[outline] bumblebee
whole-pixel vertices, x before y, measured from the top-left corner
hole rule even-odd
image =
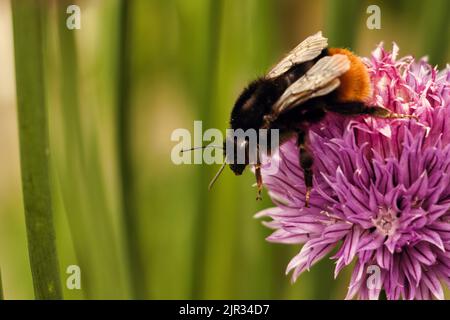
[[[416,118],[411,115],[393,113],[385,108],[368,104],[372,90],[368,70],[360,58],[350,51],[342,48],[328,48],[328,40],[319,32],[306,39],[297,46],[264,76],[253,81],[244,89],[236,101],[231,113],[230,122],[231,129],[240,129],[244,130],[253,129],[278,129],[280,136],[280,145],[295,134],[299,151],[299,163],[304,173],[304,180],[306,188],[305,201],[305,206],[308,207],[313,183],[313,156],[309,150],[308,131],[311,125],[321,121],[328,111],[348,116],[365,115],[373,117],[390,118]],[[225,162],[210,184],[210,188],[227,163],[236,175],[241,175],[249,162],[240,164],[230,160],[225,154]],[[255,172],[258,190],[257,200],[261,198],[262,182],[259,156],[258,161],[255,165]],[[230,142],[234,144],[235,151],[244,148],[244,153],[249,154],[248,143],[238,144],[235,140]]]

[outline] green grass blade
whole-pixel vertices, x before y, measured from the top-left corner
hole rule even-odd
[[[102,105],[112,106],[115,99],[102,100],[106,92],[110,97],[115,90],[111,88],[114,81],[109,81],[113,66],[111,55],[102,54],[103,50],[112,53],[110,41],[114,36],[101,36],[98,46],[99,65],[90,64],[86,54],[78,49],[76,38],[85,39],[86,29],[76,30],[66,29],[66,8],[74,2],[66,0],[55,1],[57,13],[57,25],[52,25],[51,31],[57,29],[56,46],[54,58],[46,56],[47,66],[50,70],[55,64],[56,66],[52,81],[54,86],[49,95],[54,100],[51,106],[51,142],[54,147],[55,165],[61,190],[62,203],[68,222],[78,263],[83,273],[83,282],[82,291],[88,299],[122,299],[128,296],[128,287],[122,266],[124,262],[120,240],[121,235],[114,224],[116,215],[115,211],[108,202],[108,192],[103,174],[102,158],[104,150],[98,145],[104,142],[105,135],[100,138],[100,126],[95,114]],[[97,28],[102,31],[114,26],[115,4],[106,1],[96,18],[104,22]],[[97,84],[101,83],[95,93],[85,94],[86,88]],[[85,78],[86,69],[98,74],[99,79]],[[110,112],[106,112],[102,123],[108,122]],[[96,119],[92,122],[83,123],[87,119]],[[90,24],[88,18],[84,18],[86,25]],[[108,73],[108,77],[104,77],[103,72]],[[59,96],[54,93],[59,90]],[[54,63],[59,60],[60,64]]]
[[[362,1],[358,0],[327,0],[326,5],[327,11],[325,17],[326,17],[325,26],[325,35],[329,40],[330,47],[331,46],[352,47],[355,41],[357,35],[356,33],[358,29],[356,25],[362,11]]]
[[[0,300],[4,300],[4,296],[3,291],[2,281],[1,270],[0,271]]]
[[[435,64],[439,64],[440,68],[444,68],[445,66],[447,55],[448,41],[450,29],[450,1],[446,0],[435,0],[428,3],[424,4],[424,22],[422,31],[423,33],[423,38],[422,53],[429,56],[430,63]]]
[[[203,94],[200,103],[200,112],[204,125],[209,126],[212,121],[212,115],[211,111],[214,100],[214,92],[217,82],[217,65],[219,57],[221,17],[221,12],[223,4],[222,0],[211,0],[209,3],[207,46],[207,54],[203,68],[204,73]],[[210,217],[209,209],[210,207],[204,198],[204,194],[201,191],[198,195],[198,212],[194,224],[194,246],[192,276],[192,299],[204,298],[203,294],[206,286],[204,277],[206,265],[207,231],[209,227]],[[204,188],[208,185],[211,178],[211,171],[203,166],[199,169],[198,178],[198,185]]]
[[[62,294],[55,240],[55,232],[53,223],[50,182],[48,133],[46,112],[43,69],[41,11],[45,6],[39,1],[12,1],[16,75],[16,79],[20,148],[22,183],[29,255],[35,294],[36,299],[62,299]]]
[[[125,225],[125,238],[130,272],[131,288],[135,298],[142,299],[146,297],[146,287],[147,279],[146,269],[142,260],[142,256],[139,251],[139,227],[138,212],[136,207],[135,190],[135,181],[133,175],[132,156],[131,118],[132,113],[130,99],[131,78],[130,74],[131,64],[131,48],[132,44],[129,40],[130,35],[132,0],[120,0],[118,8],[119,12],[118,53],[118,60],[117,102],[118,106],[116,119],[117,121],[117,142],[119,177],[121,183],[123,220]]]

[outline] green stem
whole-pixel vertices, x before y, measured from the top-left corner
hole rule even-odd
[[[141,254],[139,251],[139,225],[138,212],[136,207],[135,190],[135,185],[133,173],[132,155],[131,121],[130,84],[131,78],[130,74],[131,62],[131,41],[129,41],[130,33],[130,22],[131,8],[133,1],[129,0],[120,0],[119,5],[118,60],[117,103],[118,101],[117,120],[117,132],[119,171],[119,177],[121,182],[122,200],[122,209],[126,235],[126,243],[129,262],[130,277],[133,293],[135,298],[142,299],[146,297],[146,290],[147,276]]]
[[[0,271],[0,300],[4,300],[4,296],[3,291],[2,281],[1,270]]]
[[[57,50],[54,57],[46,57],[49,68],[54,67],[56,61],[60,60],[49,78],[54,86],[50,92],[49,99],[55,96],[54,92],[60,90],[58,98],[61,102],[50,105],[49,114],[53,119],[52,124],[60,123],[62,127],[50,126],[50,142],[54,151],[53,157],[61,191],[64,208],[72,238],[78,264],[83,271],[83,294],[89,299],[119,299],[127,297],[127,285],[124,280],[122,264],[125,259],[121,259],[122,249],[119,244],[121,234],[115,232],[110,208],[107,201],[100,159],[101,149],[98,145],[97,134],[91,125],[83,126],[83,118],[93,119],[93,113],[89,113],[101,104],[96,104],[89,108],[82,107],[91,103],[92,95],[81,95],[85,86],[91,86],[93,81],[80,81],[81,67],[91,68],[84,55],[77,50],[76,35],[83,30],[71,30],[66,27],[67,7],[72,4],[79,4],[83,13],[82,0],[53,0],[57,13],[57,23],[49,26],[50,30],[57,29]],[[101,17],[102,21],[108,20],[113,5],[109,5]],[[102,58],[102,63],[110,69],[108,59]],[[99,52],[103,49],[103,45],[99,44]],[[52,45],[50,35],[48,47]],[[108,37],[100,37],[108,42]],[[109,46],[104,50],[111,52]]]
[[[204,83],[202,87],[202,92],[200,106],[203,123],[206,124],[211,123],[212,119],[211,109],[214,98],[214,92],[217,79],[217,65],[219,57],[220,36],[222,0],[209,0],[208,31],[208,35],[207,40],[208,44],[207,55],[204,66],[205,75],[203,74]],[[206,258],[205,254],[207,246],[207,230],[209,225],[208,204],[204,197],[204,193],[200,192],[198,195],[198,212],[195,218],[193,234],[194,234],[193,269],[191,299],[198,299],[202,298],[203,291],[205,288],[204,279]],[[208,185],[211,176],[204,166],[199,171],[199,185],[203,188]]]
[[[439,64],[441,68],[445,67],[448,44],[449,29],[450,11],[450,1],[446,0],[436,0],[431,3],[424,4],[425,6],[423,34],[422,48],[424,54],[428,55],[430,63],[435,64]]]
[[[358,0],[327,0],[326,5],[327,11],[326,15],[325,32],[325,36],[329,39],[329,43],[331,46],[352,47],[357,36],[356,32],[358,29],[355,25],[361,15],[357,13],[361,11],[362,1]]]
[[[41,12],[46,4],[33,0],[12,1],[16,74],[16,79],[20,148],[22,183],[29,254],[35,294],[36,299],[62,299],[62,295],[53,221],[51,195],[50,190],[49,151],[47,117],[45,102],[42,37]]]
[[[87,298],[95,298],[92,281],[95,277],[91,275],[94,263],[94,253],[95,247],[92,243],[86,226],[92,225],[91,217],[87,218],[88,214],[84,203],[90,203],[83,198],[82,189],[87,189],[88,185],[86,177],[86,161],[83,144],[80,109],[78,77],[79,70],[77,50],[75,42],[75,31],[66,28],[66,8],[73,2],[68,0],[56,0],[55,6],[58,13],[55,27],[58,35],[58,53],[61,60],[58,72],[62,75],[58,78],[56,74],[52,76],[59,82],[60,94],[60,111],[49,108],[49,114],[60,114],[60,118],[53,120],[57,122],[61,122],[64,129],[60,132],[53,132],[50,126],[51,137],[62,135],[63,139],[61,145],[55,144],[55,152],[53,156],[57,176],[60,181],[60,186],[65,212],[73,238],[73,243],[78,261],[80,262],[84,273],[83,290]],[[56,150],[62,150],[57,155]],[[89,242],[89,249],[85,249]],[[55,64],[51,61],[47,62]]]

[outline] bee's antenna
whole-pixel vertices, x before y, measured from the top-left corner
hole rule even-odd
[[[208,187],[208,191],[209,190],[213,187],[214,183],[215,183],[222,172],[227,164],[227,163],[225,160],[224,162],[220,168],[211,181]]]
[[[195,147],[187,149],[182,149],[180,152],[182,153],[195,150],[201,149],[212,148],[216,148],[223,149],[223,146],[217,145],[208,145],[204,146]]]

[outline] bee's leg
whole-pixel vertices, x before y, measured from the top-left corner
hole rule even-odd
[[[262,200],[262,198],[261,194],[263,185],[261,171],[261,163],[260,158],[259,149],[258,147],[257,154],[257,162],[255,166],[255,172],[257,188],[257,193],[256,200]]]
[[[370,115],[374,117],[385,118],[408,118],[412,119],[419,120],[417,116],[413,115],[395,113],[388,109],[378,106],[366,106],[363,111],[364,111],[363,115],[364,114]]]
[[[303,170],[304,174],[304,182],[306,187],[305,202],[305,207],[309,207],[310,196],[313,185],[313,171],[312,173],[313,158],[311,154],[308,149],[306,139],[306,133],[303,131],[298,131],[298,137],[297,144],[299,148],[300,165]]]
[[[262,196],[261,195],[263,183],[262,182],[262,178],[260,164],[258,164],[255,166],[255,170],[257,189],[257,193],[256,200],[262,200]]]
[[[361,102],[350,102],[346,103],[330,104],[325,108],[329,111],[344,115],[369,115],[374,117],[385,118],[412,118],[418,120],[417,116],[413,115],[401,114],[395,113],[388,109],[378,106],[368,106]]]

